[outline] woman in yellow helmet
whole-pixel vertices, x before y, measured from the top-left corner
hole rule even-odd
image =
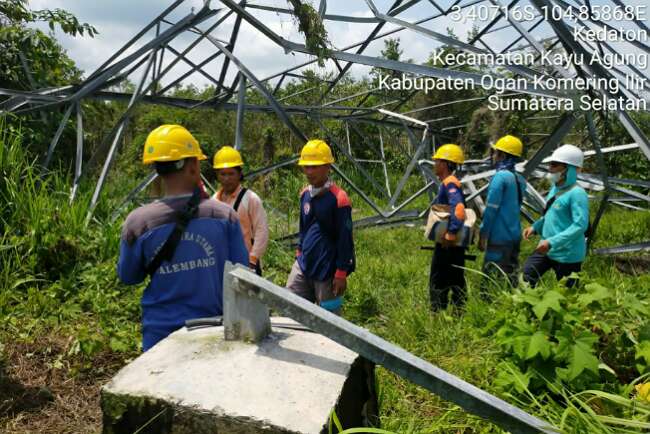
[[[433,156],[435,167],[435,173],[441,182],[435,204],[448,206],[450,215],[447,230],[442,241],[436,243],[431,265],[429,289],[431,306],[434,311],[447,308],[450,291],[452,302],[456,305],[462,305],[465,300],[465,290],[466,286],[463,267],[464,263],[465,248],[455,245],[457,234],[462,229],[465,218],[465,202],[461,184],[454,174],[458,166],[464,163],[464,155],[462,149],[454,144],[446,144],[439,147]]]
[[[257,274],[262,275],[261,260],[267,248],[269,237],[267,218],[261,199],[255,192],[241,185],[243,178],[243,161],[240,152],[229,146],[224,146],[214,155],[213,166],[217,173],[217,178],[221,186],[220,190],[214,196],[218,201],[223,202],[233,207],[239,216],[245,243],[249,253],[249,267],[255,270]]]

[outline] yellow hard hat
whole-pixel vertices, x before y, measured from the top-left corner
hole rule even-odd
[[[302,166],[314,166],[334,163],[334,159],[330,148],[323,140],[317,139],[313,139],[308,141],[302,149],[300,158],[298,164]]]
[[[227,168],[240,167],[244,165],[241,155],[237,150],[230,146],[223,146],[215,155],[213,161],[213,169],[222,169]]]
[[[438,148],[432,158],[435,160],[438,159],[450,161],[457,164],[464,164],[464,154],[462,148],[455,144],[444,144]]]
[[[507,135],[500,138],[491,148],[502,151],[508,154],[516,156],[521,157],[523,153],[523,145],[522,141],[518,138],[511,135]]]
[[[182,160],[182,159],[194,157],[200,160],[204,160],[208,158],[202,152],[198,142],[187,129],[179,125],[162,125],[151,132],[146,139],[143,152],[143,164],[150,164],[156,162],[166,162]]]

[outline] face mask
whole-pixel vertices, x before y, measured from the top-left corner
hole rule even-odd
[[[559,182],[563,174],[563,172],[549,172],[548,174],[547,172],[546,178],[554,184],[557,185]]]

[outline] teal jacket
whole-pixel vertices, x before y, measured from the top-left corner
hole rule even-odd
[[[533,224],[534,231],[541,235],[542,240],[548,240],[550,244],[550,249],[547,255],[551,259],[561,263],[573,263],[582,262],[586,255],[586,245],[585,234],[589,225],[589,205],[587,193],[580,187],[576,185],[577,179],[577,173],[575,167],[568,165],[566,181],[562,186],[553,186],[547,197],[547,202],[555,196],[559,195],[545,215]]]
[[[489,184],[487,196],[487,203],[480,229],[481,236],[486,238],[489,244],[503,244],[518,243],[521,238],[520,209],[526,190],[525,180],[519,175],[514,173],[515,159],[510,159],[507,161],[498,163],[496,172]]]

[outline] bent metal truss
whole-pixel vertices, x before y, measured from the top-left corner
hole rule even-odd
[[[290,80],[304,80],[306,71],[320,61],[304,42],[284,37],[269,24],[282,18],[291,20],[295,12],[282,0],[251,1],[237,0],[204,1],[201,8],[189,8],[189,0],[176,0],[78,85],[20,91],[0,88],[0,109],[20,115],[58,109],[65,114],[44,158],[48,166],[65,127],[76,114],[77,142],[75,173],[70,199],[74,200],[83,171],[83,99],[127,101],[126,109],[94,156],[105,160],[92,198],[88,219],[92,217],[130,116],[138,104],[158,104],[187,109],[226,110],[236,111],[235,147],[241,149],[244,113],[273,113],[301,143],[308,139],[295,120],[305,117],[325,131],[344,164],[333,166],[337,173],[378,215],[358,224],[390,224],[405,218],[422,217],[427,210],[405,210],[418,196],[435,194],[438,182],[427,159],[436,146],[451,139],[468,126],[466,113],[431,119],[421,119],[422,115],[445,106],[471,103],[474,109],[485,107],[488,96],[467,98],[401,111],[418,91],[402,92],[398,98],[388,97],[377,88],[340,96],[341,80],[354,68],[379,68],[416,79],[457,80],[481,89],[486,75],[457,68],[390,60],[369,54],[374,43],[382,46],[385,38],[413,34],[432,51],[443,46],[483,59],[526,55],[532,62],[483,65],[492,81],[510,79],[509,95],[532,95],[551,99],[588,97],[648,103],[647,74],[633,63],[617,66],[577,61],[594,56],[605,59],[632,53],[650,54],[650,47],[643,41],[629,36],[631,30],[648,32],[645,22],[630,18],[622,29],[592,13],[567,18],[571,10],[597,7],[584,0],[424,0],[365,1],[368,13],[351,15],[339,12],[340,2],[316,1],[317,14],[328,33],[362,26],[364,38],[346,46],[327,49],[323,62],[334,73],[323,79],[320,86],[278,98],[278,90]],[[604,154],[611,152],[636,152],[650,159],[650,142],[627,111],[621,108],[610,113],[628,132],[631,142],[603,148],[594,111],[577,109],[561,111],[557,116],[530,116],[529,121],[552,118],[556,123],[551,131],[523,136],[526,144],[543,141],[538,150],[517,168],[529,182],[522,213],[529,221],[544,210],[545,200],[530,182],[545,175],[547,168],[541,162],[571,133],[579,119],[584,118],[591,145],[585,156],[597,159],[597,173],[582,173],[578,180],[599,200],[591,224],[595,229],[608,205],[647,210],[649,181],[609,177]],[[256,33],[256,37],[282,50],[284,56],[292,56],[294,66],[263,76],[244,59],[247,48],[240,43],[242,26]],[[486,159],[468,160],[462,180],[469,201],[481,212],[491,174]],[[439,30],[449,26],[451,16],[462,17],[483,4],[496,13],[488,19],[473,22],[476,28],[467,42]],[[385,139],[396,134],[405,137],[410,162],[392,185],[385,153]],[[214,94],[202,101],[169,96],[176,85],[189,83],[197,74],[214,86]],[[571,93],[555,90],[554,81],[578,79],[621,83],[620,87],[577,90]],[[298,157],[275,161],[248,174],[254,177],[294,163]],[[317,91],[317,105],[289,105],[293,95]],[[602,254],[650,249],[650,241],[599,250]],[[588,41],[577,34],[618,34],[624,42]],[[152,173],[125,199],[124,206],[141,192],[156,178]],[[252,88],[262,95],[266,104],[246,103],[246,90]],[[421,188],[405,198],[405,185],[420,177]],[[136,84],[132,92],[111,91],[128,78]],[[345,137],[336,137],[323,122],[339,122]],[[566,63],[539,62],[562,49]],[[373,125],[377,134],[370,136],[359,133],[359,124]],[[380,165],[383,179],[377,179],[368,168],[370,164]],[[377,155],[373,158],[357,158],[361,146]],[[514,13],[517,4],[529,13],[525,20]],[[631,79],[642,85],[634,92],[625,87]],[[610,7],[624,9],[623,0],[611,0]],[[380,104],[368,105],[369,96],[383,98]],[[362,145],[350,140],[350,132],[361,136]],[[28,62],[21,62],[26,75],[30,76]],[[354,177],[343,166],[354,168]],[[373,191],[364,191],[359,180]],[[533,86],[536,81],[549,86]],[[385,199],[377,203],[371,196]]]

